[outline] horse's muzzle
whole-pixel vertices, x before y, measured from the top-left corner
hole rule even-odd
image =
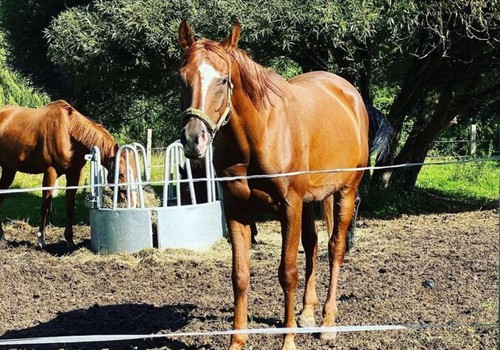
[[[136,208],[137,206],[137,189],[135,188],[130,189],[128,193],[126,186],[119,186],[118,191],[118,199],[119,203],[124,203],[127,207],[132,208]],[[128,196],[130,196],[130,202],[128,197]]]
[[[211,135],[203,121],[195,117],[190,117],[185,120],[187,121],[184,127],[181,132],[180,141],[183,146],[185,155],[188,158],[195,159],[203,157],[208,149],[212,140]]]

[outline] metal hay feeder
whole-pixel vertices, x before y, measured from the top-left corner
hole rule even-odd
[[[163,195],[163,207],[157,209],[158,217],[158,247],[162,249],[167,248],[185,248],[195,250],[204,250],[211,246],[224,235],[226,225],[222,207],[222,203],[218,196],[219,188],[215,180],[215,172],[212,165],[212,151],[210,147],[205,158],[205,167],[204,177],[206,184],[206,202],[201,203],[196,194],[194,183],[197,179],[193,177],[190,159],[185,158],[182,144],[177,141],[167,147],[165,156],[164,175],[165,179]],[[191,204],[183,205],[181,198],[181,182],[188,185]],[[180,168],[185,168],[188,181],[181,181],[180,176]]]
[[[142,176],[134,183],[129,183],[129,176],[125,185],[127,189],[127,196],[129,200],[131,191],[137,190],[139,208],[119,208],[117,190],[113,194],[113,205],[106,209],[103,204],[103,189],[106,185],[106,170],[100,165],[100,151],[96,146],[87,158],[91,163],[91,192],[86,204],[90,209],[91,241],[92,250],[99,253],[108,254],[122,252],[133,253],[146,248],[156,247],[161,249],[172,248],[183,248],[195,250],[204,250],[211,246],[224,235],[226,225],[218,188],[212,163],[212,151],[207,152],[204,166],[205,170],[202,181],[206,182],[206,198],[198,198],[194,183],[200,181],[193,177],[190,160],[185,158],[181,143],[177,141],[167,147],[165,157],[162,206],[150,208],[144,206]],[[116,170],[114,176],[114,183],[118,183],[120,152],[134,152],[137,174],[141,174],[140,160],[139,154],[143,155],[144,177],[148,183],[151,175],[148,170],[146,153],[143,146],[139,144],[121,146],[116,157]],[[190,204],[183,203],[180,189],[186,185]],[[186,179],[181,179],[180,169],[185,169]],[[153,218],[157,219],[156,230],[153,229]],[[130,168],[128,153],[126,153],[127,168]]]
[[[139,208],[119,208],[118,203],[118,191],[113,191],[112,208],[104,208],[104,197],[103,190],[106,185],[106,170],[101,165],[99,149],[95,146],[88,157],[90,161],[91,183],[91,192],[86,203],[90,210],[89,215],[91,230],[91,246],[93,251],[104,254],[109,254],[122,252],[129,253],[134,253],[143,249],[153,247],[153,239],[151,211],[144,207],[144,199],[141,178],[137,178],[137,183],[130,183],[130,174],[127,172],[126,185],[127,206],[130,205],[131,191],[137,191]],[[131,164],[137,169],[137,174],[140,174],[139,158],[137,151],[137,145],[124,145],[117,151],[114,179],[114,184],[118,183],[120,160],[121,162],[120,152],[126,152],[127,169],[130,169],[129,152],[133,152],[135,156],[135,164]]]

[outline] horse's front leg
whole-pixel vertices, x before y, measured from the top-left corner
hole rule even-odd
[[[68,248],[74,246],[73,235],[73,226],[75,211],[75,205],[77,189],[66,189],[66,222],[64,234]],[[80,180],[81,172],[81,168],[66,174],[67,186],[70,187],[78,186]]]
[[[1,166],[2,171],[0,179],[0,190],[3,190],[9,188],[15,178],[16,170],[13,169],[5,166]],[[2,223],[0,221],[0,240],[4,240],[4,232],[2,227]],[[1,207],[5,197],[5,193],[0,193],[0,209]]]
[[[346,239],[347,231],[354,212],[355,199],[356,191],[350,187],[334,194],[334,220],[333,231],[329,241],[328,252],[329,250],[330,276],[329,287],[326,300],[323,311],[323,318],[322,327],[331,327],[335,326],[335,321],[338,311],[336,300],[336,292],[341,266],[345,257],[347,244]],[[336,338],[336,333],[328,332],[321,333],[321,338],[325,340],[332,340]]]
[[[305,254],[306,271],[305,276],[305,289],[303,299],[303,308],[299,320],[299,325],[302,327],[315,327],[314,307],[318,304],[318,299],[316,291],[316,263],[318,248],[318,239],[314,219],[314,211],[313,203],[305,203],[303,208],[302,221],[302,243]]]
[[[288,328],[294,328],[297,326],[294,313],[294,296],[298,280],[297,259],[298,247],[300,239],[303,200],[298,196],[289,195],[285,202],[280,209],[280,215],[282,238],[282,243],[281,260],[279,268],[279,281],[284,293],[285,307],[284,326]],[[295,334],[285,334],[282,350],[292,350],[296,348],[294,341]]]
[[[231,201],[225,200],[225,213],[228,224],[231,239],[232,249],[232,281],[234,297],[234,319],[233,330],[247,329],[248,292],[250,283],[250,258],[251,236],[250,221],[245,213],[237,208]],[[231,336],[230,350],[238,350],[243,349],[248,339],[248,334],[236,334]]]
[[[46,247],[45,236],[45,230],[48,218],[52,208],[52,200],[53,190],[42,190],[41,220],[39,227],[39,231],[37,235],[38,239],[38,244],[42,249]],[[55,169],[50,166],[45,172],[43,178],[43,187],[53,187],[57,179],[57,173]]]

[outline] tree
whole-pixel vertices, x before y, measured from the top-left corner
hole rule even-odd
[[[77,106],[83,104],[97,111],[102,119],[109,125],[121,123],[117,116],[126,112],[138,112],[137,101],[163,100],[165,113],[160,118],[173,120],[178,113],[177,107],[178,103],[176,70],[180,52],[177,41],[177,29],[181,19],[188,17],[200,35],[218,38],[224,37],[236,18],[244,23],[246,36],[242,41],[242,46],[251,50],[253,55],[265,64],[273,63],[286,69],[298,66],[304,71],[327,68],[330,63],[327,49],[335,46],[342,36],[358,31],[361,38],[374,29],[370,26],[365,30],[367,8],[361,6],[362,1],[355,1],[354,5],[344,8],[330,1],[327,11],[323,11],[323,1],[267,1],[263,11],[260,1],[207,1],[202,4],[196,1],[187,1],[182,4],[160,0],[146,1],[115,0],[111,1],[95,0],[89,7],[73,7],[61,13],[45,32],[49,45],[48,55],[71,79]],[[336,17],[356,17],[356,22],[364,25],[347,25],[348,19],[343,21],[341,28],[334,22]],[[326,37],[331,37],[323,47],[318,48],[316,44]],[[137,120],[148,115],[148,108],[139,113]]]
[[[379,165],[394,163],[416,163],[423,162],[433,142],[457,116],[466,115],[474,108],[488,100],[497,98],[500,87],[500,48],[498,40],[500,36],[500,9],[496,1],[465,1],[425,1],[412,4],[417,10],[411,17],[412,26],[404,29],[407,35],[396,34],[396,38],[401,38],[388,57],[394,62],[400,60],[402,67],[398,70],[399,74],[391,80],[399,85],[399,90],[387,116],[398,132],[392,144],[392,158],[382,160]],[[421,167],[414,167],[376,173],[372,180],[374,186],[385,188],[399,188],[405,190],[412,190]],[[402,147],[398,149],[398,143],[405,122],[411,118],[413,126]]]
[[[28,76],[36,84],[43,87],[48,90],[63,91],[69,86],[65,83],[64,78],[47,56],[48,45],[44,35],[44,31],[52,20],[60,13],[71,7],[90,4],[92,0],[73,0],[57,1],[35,0],[18,1],[16,0],[0,0],[0,4],[1,14],[0,18],[2,27],[6,29],[7,39],[10,46],[9,64],[13,65],[15,69]]]
[[[5,43],[4,33],[0,31],[0,105],[20,105],[30,107],[40,107],[49,101],[48,96],[42,92],[36,91],[26,79],[25,79],[18,73],[9,67],[7,63],[7,57],[10,50],[9,46]]]
[[[239,45],[251,51],[252,56],[265,65],[272,65],[282,73],[327,69],[345,77],[357,86],[366,102],[384,110],[397,132],[392,144],[390,157],[381,161],[380,165],[396,162],[418,162],[424,159],[433,142],[458,115],[461,122],[484,103],[498,98],[500,17],[498,0],[388,0],[361,0],[321,1],[276,0],[262,1],[221,0],[173,2],[158,0],[81,0],[86,6],[71,6],[63,10],[46,11],[58,14],[43,31],[51,64],[62,72],[67,83],[65,91],[76,105],[113,129],[124,128],[139,135],[147,125],[164,125],[162,137],[167,143],[177,137],[173,130],[179,129],[178,90],[176,74],[180,52],[177,41],[177,29],[181,19],[187,18],[200,36],[223,38],[236,19],[242,22],[244,31]],[[373,188],[413,189],[419,169],[412,168],[375,173],[372,182]],[[30,0],[29,5],[45,3],[41,0]],[[1,0],[13,4],[14,0]],[[403,132],[409,124],[411,129]]]

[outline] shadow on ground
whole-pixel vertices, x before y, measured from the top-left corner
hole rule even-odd
[[[191,319],[190,313],[195,307],[194,305],[186,304],[157,307],[147,304],[123,304],[104,306],[95,305],[87,309],[80,309],[60,314],[52,320],[27,329],[16,331],[7,331],[0,339],[10,339],[44,337],[85,335],[128,334],[154,334],[160,331],[175,332],[188,324]],[[166,346],[170,349],[196,349],[187,345],[180,340],[165,338],[121,341],[99,342],[98,348],[104,348],[112,350],[125,349],[135,349],[158,348]],[[25,345],[15,347],[21,349],[56,350],[62,347],[66,350],[87,349],[96,349],[96,343],[74,343],[70,344]],[[4,346],[0,345],[0,349],[12,348],[12,346]]]

